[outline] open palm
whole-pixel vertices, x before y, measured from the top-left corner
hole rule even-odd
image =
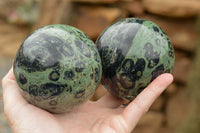
[[[13,70],[11,69],[2,81],[3,90],[4,106],[5,113],[14,132],[15,133],[81,133],[128,133],[132,131],[141,117],[149,108],[155,100],[166,88],[173,80],[172,75],[168,74],[163,74],[157,78],[143,91],[125,108],[119,105],[123,104],[123,100],[116,98],[109,94],[107,94],[97,101],[89,101],[75,108],[69,112],[61,114],[53,114],[39,108],[28,103],[21,95],[13,74]]]

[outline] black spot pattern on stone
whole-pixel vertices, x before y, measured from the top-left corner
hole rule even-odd
[[[85,94],[85,90],[81,90],[79,91],[78,91],[74,97],[76,98],[80,98]]]
[[[132,79],[131,74],[126,73],[122,73],[120,76],[119,81],[118,81],[124,89],[128,90],[134,88],[135,84],[136,83],[132,81]]]
[[[137,19],[134,21],[142,25],[146,20],[142,19]]]
[[[139,80],[140,78],[141,77],[142,77],[144,69],[145,69],[145,64],[146,64],[144,59],[143,58],[139,58],[136,63],[134,67],[134,71],[132,71],[133,79],[135,80]]]
[[[154,71],[153,70],[151,74],[152,74],[151,82],[161,74],[165,73],[164,72],[164,65],[163,64],[157,67],[156,68]]]
[[[162,34],[166,35],[166,34],[162,28],[160,28]],[[167,36],[167,38],[168,38],[168,37]]]
[[[98,82],[99,80],[100,75],[99,77],[100,73],[100,67],[97,68],[95,68],[95,73],[94,71],[95,75],[95,82]]]
[[[155,32],[159,32],[159,28],[154,26],[153,25],[153,29]]]
[[[29,88],[29,94],[34,96],[38,96],[38,90],[39,90],[37,85],[30,85]]]
[[[121,73],[120,77],[120,81],[119,81],[121,84],[125,89],[129,89],[133,88],[134,84],[135,86],[135,81],[140,79],[142,77],[144,69],[145,69],[145,64],[146,64],[144,59],[143,58],[139,58],[134,65],[134,62],[132,60],[128,59],[126,59],[122,65],[121,70],[122,68],[123,73]],[[128,66],[127,64],[128,62]],[[127,67],[124,67],[125,66]],[[127,87],[128,86],[130,87]]]
[[[99,48],[99,53],[102,61],[102,65],[105,66],[108,64],[109,64],[109,62],[108,58],[110,58],[110,56],[111,55],[107,54],[112,52],[111,48],[110,50],[108,46],[106,46],[102,48]],[[98,44],[98,46],[99,46],[99,45]],[[104,67],[103,68],[104,70]]]
[[[172,70],[168,69],[163,72],[167,73],[171,73],[171,71]]]
[[[59,95],[63,92],[66,87],[67,89],[67,85],[59,84],[50,83],[46,83],[46,84],[41,85],[39,91],[39,96],[40,96],[45,99],[47,99],[53,96],[55,96]]]
[[[134,66],[134,64],[133,60],[129,59],[127,59],[123,62],[122,66],[122,70],[125,72],[129,72],[132,71],[132,70]]]
[[[67,71],[65,71],[64,75],[64,79],[68,79],[72,80],[73,79],[75,75],[73,71],[71,70]]]
[[[85,64],[83,62],[79,61],[80,62],[76,62],[75,67],[75,71],[79,73],[83,71],[85,68]]]
[[[118,49],[115,51],[116,53],[115,59],[112,60],[114,60],[111,64],[110,59],[112,58],[112,54],[109,53],[113,53],[113,51],[107,47],[102,48],[99,52],[100,52],[100,54],[102,61],[102,66],[104,67],[102,67],[105,74],[105,77],[109,77],[109,78],[113,77],[116,73],[116,71],[119,66],[124,58],[123,54],[122,54],[121,50]],[[101,56],[104,55],[106,56]]]
[[[60,75],[59,71],[52,71],[49,75],[49,79],[53,81],[57,81],[59,79]]]
[[[142,87],[138,88],[137,92],[138,94],[142,92],[146,87]]]
[[[53,106],[57,105],[57,101],[55,100],[51,100],[49,103],[49,105]]]
[[[146,64],[144,59],[143,58],[139,58],[137,61],[135,66],[135,70],[140,71],[144,71],[145,67]]]
[[[84,33],[77,30],[76,33],[78,33],[78,34],[77,38],[78,36],[81,41],[82,39],[83,38],[88,38],[89,40],[89,37]],[[83,41],[84,41],[84,40],[83,39]]]
[[[167,42],[168,42],[169,53],[168,51],[169,58],[170,57],[174,58],[174,52],[173,48],[171,44],[171,42],[168,38]]]
[[[94,78],[94,74],[92,72],[90,75],[91,80],[92,79]]]
[[[98,52],[95,52],[94,57],[95,61],[97,62],[101,62]]]
[[[27,79],[26,78],[23,74],[19,74],[19,82],[23,85],[27,83]]]
[[[67,92],[72,93],[72,87],[71,86],[67,86],[66,89]]]
[[[148,64],[148,68],[152,68],[158,64],[159,62],[159,54],[156,52],[154,52],[153,47],[154,46],[150,43],[146,43],[144,47],[145,51],[145,56],[149,63]]]
[[[153,45],[150,43],[146,43],[144,47],[145,51],[152,50],[153,50]]]
[[[32,37],[32,39],[27,38],[22,44],[19,49],[18,54],[16,60],[16,65],[20,66],[19,67],[23,66],[28,72],[43,71],[47,69],[47,68],[51,68],[54,67],[59,64],[60,61],[63,57],[63,55],[67,57],[71,57],[74,54],[73,51],[72,47],[62,40],[57,37],[43,33],[36,32],[37,36],[36,35]],[[28,55],[24,55],[25,52]],[[31,33],[30,37],[32,35]]]

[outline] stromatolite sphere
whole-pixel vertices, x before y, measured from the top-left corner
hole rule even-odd
[[[99,37],[96,42],[101,58],[103,71],[102,78],[102,83],[105,88],[112,94],[118,97],[125,99],[132,100],[147,86],[158,76],[163,73],[172,73],[174,65],[174,53],[172,45],[168,37],[165,33],[159,26],[154,23],[150,21],[136,18],[127,18],[117,22],[113,24],[104,31]]]
[[[68,111],[75,106],[80,104],[87,100],[93,95],[95,91],[98,86],[101,79],[102,70],[101,61],[98,51],[94,43],[81,31],[73,27],[59,24],[49,25],[41,28],[35,31],[28,36],[21,45],[16,55],[14,65],[14,72],[16,80],[18,84],[22,91],[23,96],[31,103],[39,107],[54,113],[60,113]]]

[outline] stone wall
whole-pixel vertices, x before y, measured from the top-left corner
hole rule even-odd
[[[32,28],[30,30],[30,24],[28,20],[18,18],[11,22],[17,25],[29,27],[29,30],[19,31],[20,34],[26,33],[44,25],[58,23],[68,24],[78,28],[84,32],[94,41],[95,41],[100,34],[107,26],[120,19],[127,17],[132,17],[148,19],[158,24],[167,34],[171,40],[175,49],[175,54],[176,58],[174,72],[173,74],[175,79],[173,83],[155,102],[148,113],[141,119],[133,133],[181,133],[188,127],[188,133],[191,126],[187,126],[187,121],[191,121],[190,117],[191,109],[195,103],[193,97],[189,92],[193,91],[193,88],[188,88],[188,74],[193,67],[191,67],[196,51],[195,50],[200,43],[198,39],[200,34],[197,30],[200,26],[197,22],[200,15],[200,0],[70,0],[43,0],[37,3],[39,11],[39,13],[36,11],[34,12],[40,14],[35,18],[34,23],[31,23]],[[94,95],[93,100],[100,98],[106,91],[100,88]],[[10,11],[1,11],[0,7],[0,15],[7,20],[14,20],[6,14]],[[12,57],[15,55],[17,49],[7,50],[4,55]],[[13,42],[11,46],[15,48],[19,46],[21,39],[15,39],[18,40],[17,44]],[[198,116],[193,122],[200,121]],[[198,133],[198,129],[190,133]],[[190,77],[189,81],[192,80],[196,77]],[[24,36],[19,34],[19,38]],[[0,46],[6,49],[6,46]]]

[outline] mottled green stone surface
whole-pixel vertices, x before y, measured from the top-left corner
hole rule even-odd
[[[160,27],[154,23],[150,21],[145,20],[136,18],[128,18],[119,21],[113,24],[106,29],[99,37],[96,42],[102,61],[103,72],[102,79],[102,83],[107,90],[112,94],[118,97],[125,99],[133,100],[143,89],[159,75],[163,73],[172,73],[174,65],[174,60],[175,60],[173,47],[168,37]]]
[[[95,91],[98,86],[101,79],[102,70],[101,61],[98,51],[95,45],[84,33],[77,29],[73,27],[65,25],[55,24],[57,25],[49,25],[41,28],[35,31],[27,37],[21,45],[16,55],[14,66],[14,72],[16,80],[19,86],[24,97],[31,103],[39,107],[55,113],[60,113],[68,111],[75,106],[80,104],[89,99],[93,95]]]

